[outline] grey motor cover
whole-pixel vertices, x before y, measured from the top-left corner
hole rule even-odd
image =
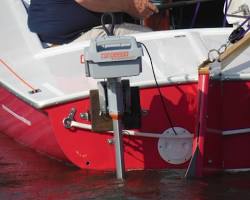
[[[97,38],[91,41],[89,47],[84,48],[85,62],[85,66],[86,76],[96,78],[94,79],[113,78],[126,77],[140,75],[142,68],[142,63],[141,58],[143,54],[141,45],[137,42],[135,38],[130,36],[108,36],[110,37]]]

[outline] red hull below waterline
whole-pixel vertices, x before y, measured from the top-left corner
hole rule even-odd
[[[90,104],[89,99],[85,99],[59,105],[49,107],[42,110],[38,110],[21,100],[1,86],[0,93],[0,102],[1,106],[0,113],[1,122],[0,127],[0,132],[5,133],[17,141],[26,145],[40,152],[43,152],[58,159],[68,161],[83,169],[106,170],[115,170],[115,153],[114,146],[111,141],[113,137],[113,133],[98,133],[78,128],[66,129],[63,124],[63,120],[69,113],[72,108],[76,109],[75,121],[87,124],[91,123],[80,118],[80,113],[88,112]],[[217,81],[210,81],[208,97],[208,102],[207,127],[204,151],[203,169],[207,171],[230,169],[243,169],[250,168],[250,157],[247,155],[250,150],[250,81]],[[188,166],[189,160],[186,160],[181,163],[175,164],[163,158],[159,151],[159,138],[126,135],[123,137],[124,143],[124,155],[125,167],[127,170],[134,169],[151,169],[184,168]],[[185,84],[173,85],[164,86],[160,88],[165,104],[174,127],[181,127],[189,132],[193,134],[195,130],[197,112],[197,83],[189,83]],[[161,134],[171,127],[170,123],[163,108],[162,102],[157,88],[145,88],[140,90],[141,108],[146,111],[142,117],[142,124],[140,132]]]

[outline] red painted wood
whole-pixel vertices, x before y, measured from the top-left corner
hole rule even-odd
[[[235,82],[232,81],[223,83],[224,87],[223,96],[223,108],[222,113],[223,111],[222,124],[223,130],[232,130],[239,129],[250,128],[250,81],[246,82],[242,81]],[[226,136],[223,137],[223,164],[225,169],[231,169],[250,168],[250,158],[249,154],[250,150],[250,132],[245,134]]]
[[[221,81],[214,81],[210,80],[210,82],[208,90],[208,107],[206,119],[207,119],[207,129],[206,133],[205,150],[204,161],[203,159],[204,164],[204,168],[203,172],[205,175],[220,171],[221,171],[223,166],[222,155],[223,140],[222,131],[222,110],[223,106],[222,99],[222,93],[223,89],[221,83]]]
[[[222,171],[223,166],[222,147],[223,147],[222,126],[221,119],[222,121],[222,93],[223,89],[220,81],[209,80],[209,75],[204,75],[200,74],[199,77],[198,91],[199,97],[197,96],[198,103],[197,112],[197,116],[195,137],[193,143],[193,155],[197,157],[192,159],[194,164],[191,166],[191,170],[195,170],[193,175],[190,170],[188,173],[188,176],[194,176],[199,177],[213,175],[217,173]],[[196,168],[192,168],[193,166]]]
[[[198,149],[195,166],[195,176],[198,177],[202,177],[203,175],[204,166],[205,148],[205,141],[207,129],[207,116],[208,98],[209,78],[209,73],[205,74],[199,74],[198,76],[198,80],[197,107],[197,112],[196,129],[193,147],[193,156],[197,150],[195,149]]]

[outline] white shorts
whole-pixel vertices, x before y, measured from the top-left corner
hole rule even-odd
[[[121,23],[123,24],[119,24],[115,25],[114,31],[114,35],[126,35],[143,32],[147,32],[152,31],[151,29],[141,25],[126,23]],[[88,31],[84,33],[82,33],[82,35],[73,41],[72,41],[73,43],[87,40],[95,38],[100,37],[106,36],[106,33],[102,27],[103,26],[97,26]],[[109,29],[111,25],[107,25],[108,30]]]

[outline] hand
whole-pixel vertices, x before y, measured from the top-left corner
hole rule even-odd
[[[149,0],[123,0],[126,1],[126,4],[124,12],[128,13],[129,14],[134,17],[139,18],[141,19],[150,17],[152,14],[156,13],[160,12],[159,11],[156,6],[152,4]]]

